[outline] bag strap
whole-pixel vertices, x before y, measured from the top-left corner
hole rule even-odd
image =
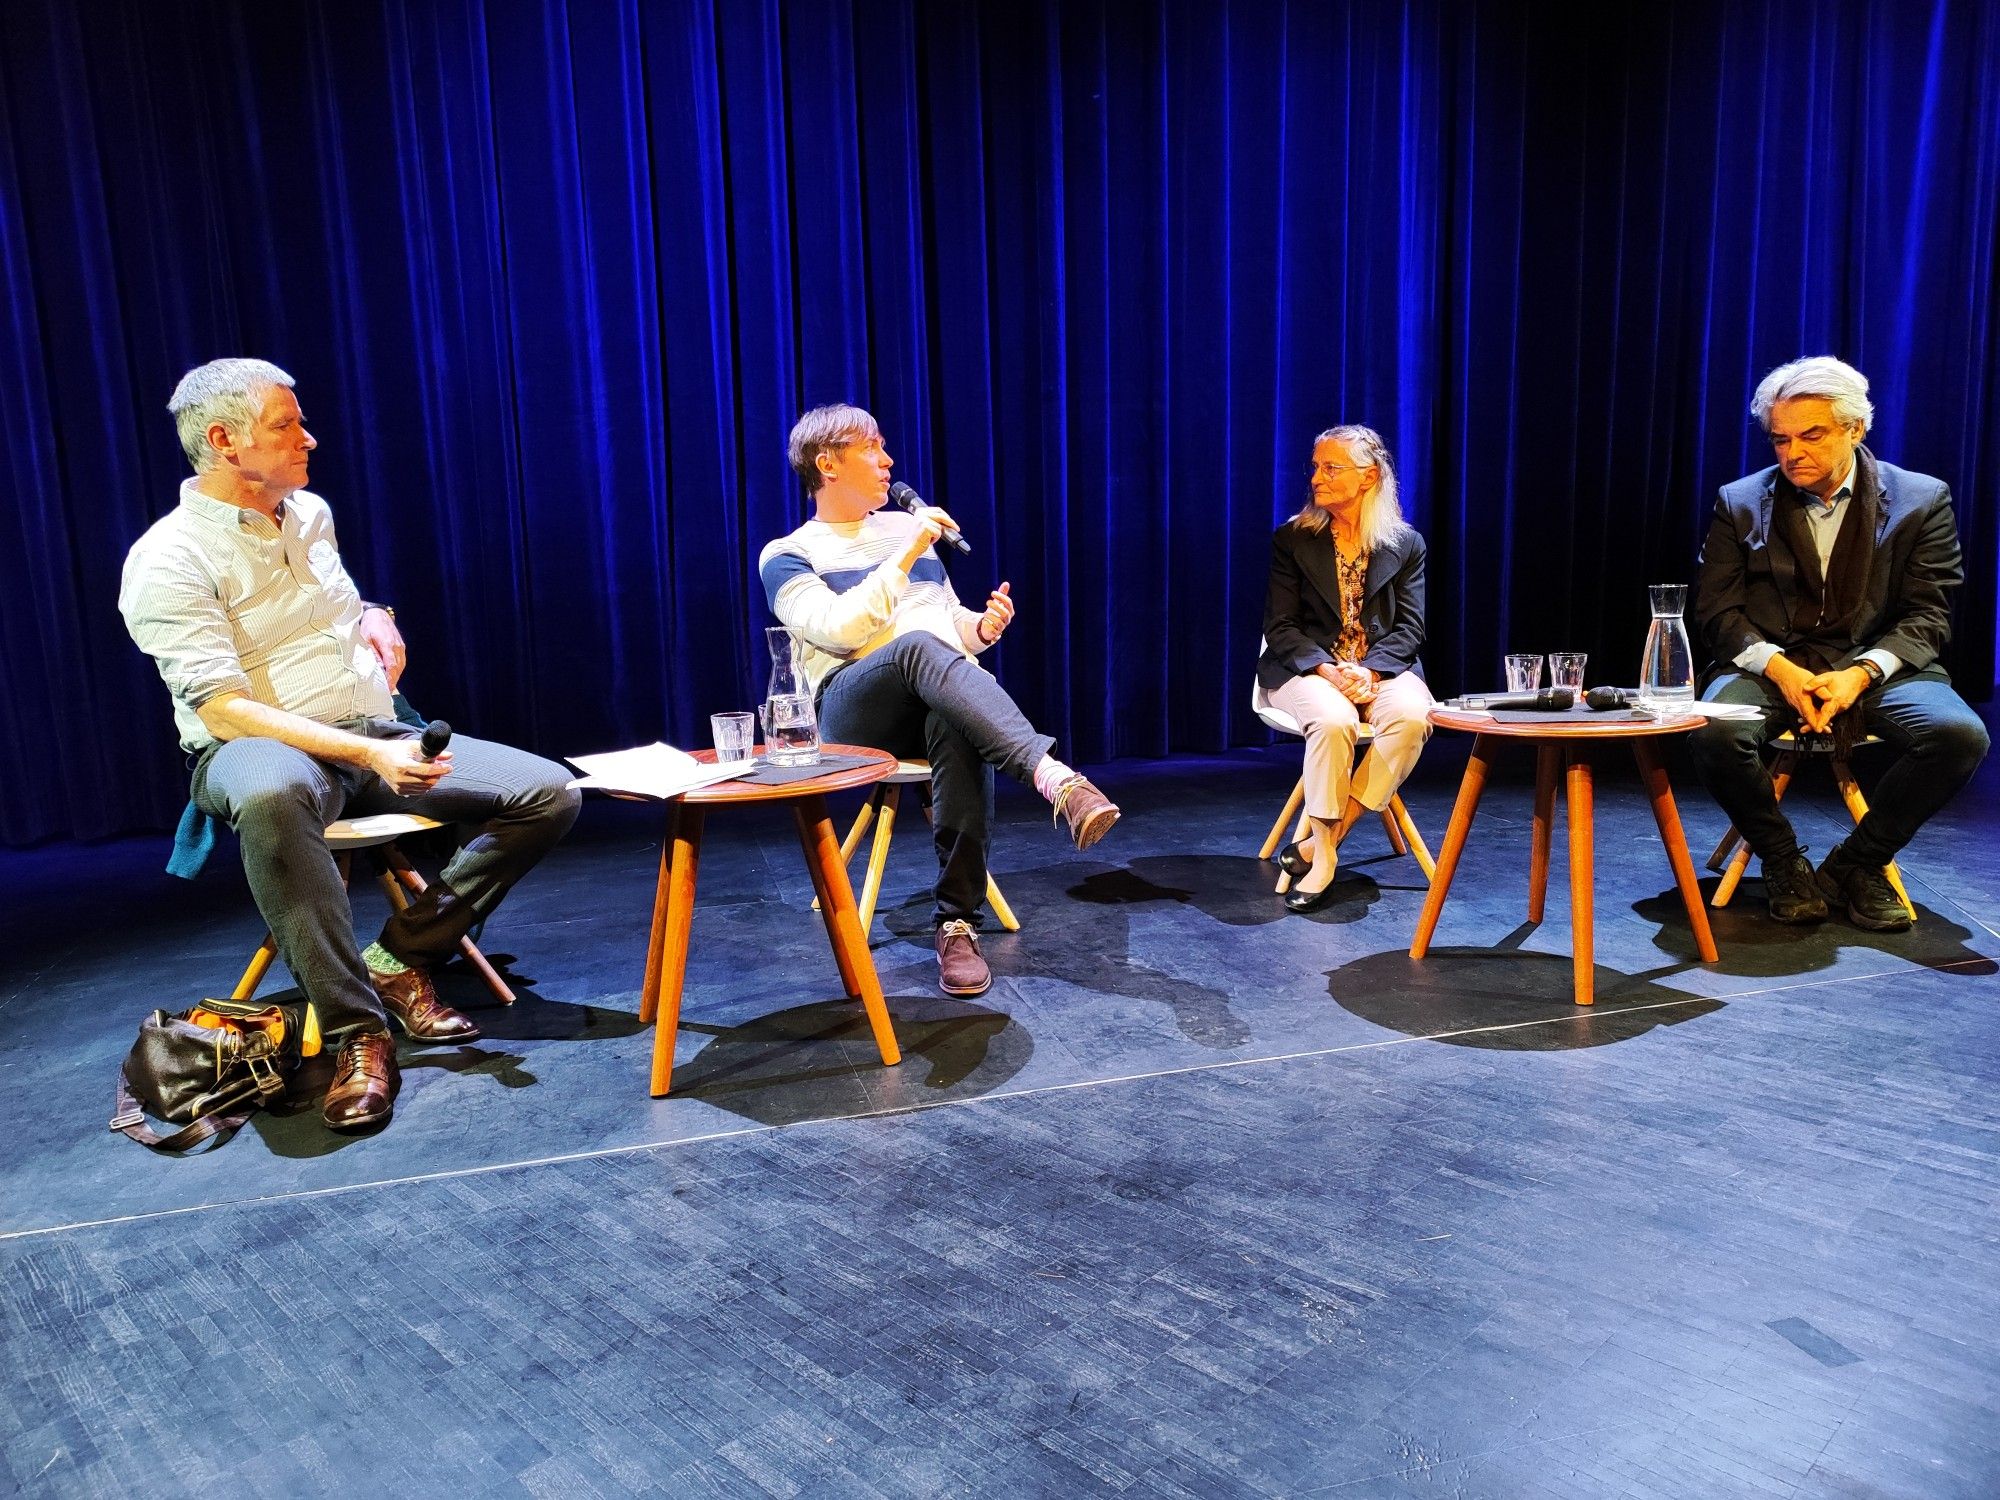
[[[142,1145],[161,1152],[177,1152],[191,1149],[215,1137],[223,1144],[246,1123],[264,1096],[253,1079],[245,1091],[237,1091],[224,1102],[218,1101],[216,1109],[170,1135],[163,1136],[150,1129],[121,1066],[115,1092],[115,1111],[108,1128]],[[224,1108],[241,1102],[241,1093],[246,1092],[257,1097],[257,1102],[237,1113],[222,1113]]]

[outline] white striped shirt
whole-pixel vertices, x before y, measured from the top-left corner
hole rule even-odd
[[[155,662],[172,696],[183,748],[198,752],[215,741],[196,711],[204,702],[227,691],[324,723],[394,717],[390,690],[379,660],[358,632],[363,601],[340,560],[330,511],[323,499],[303,490],[285,500],[279,524],[257,511],[204,495],[190,478],[182,484],[179,506],[154,524],[130,549],[124,568],[118,605],[133,639]]]
[[[983,614],[961,605],[934,549],[927,548],[907,575],[896,565],[918,524],[913,516],[898,510],[878,510],[855,522],[831,523],[814,519],[764,547],[758,567],[771,610],[799,641],[798,662],[812,690],[837,666],[862,658],[900,635],[929,632],[973,657],[987,648],[976,631]]]

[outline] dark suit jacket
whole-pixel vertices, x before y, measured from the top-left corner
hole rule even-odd
[[[1879,517],[1874,559],[1853,625],[1854,647],[1835,664],[1843,669],[1862,651],[1882,648],[1916,671],[1931,666],[1950,636],[1949,591],[1963,582],[1962,562],[1948,487],[1938,479],[1879,462],[1864,446],[1856,452],[1856,498],[1866,486],[1875,494]],[[1801,562],[1773,522],[1773,505],[1780,488],[1791,488],[1776,465],[1721,487],[1700,560],[1694,614],[1703,639],[1724,671],[1751,644],[1767,641],[1783,646],[1793,641],[1792,605],[1799,600]]]
[[[1263,628],[1266,644],[1258,668],[1259,683],[1268,691],[1335,659],[1329,648],[1338,639],[1342,625],[1335,545],[1328,532],[1309,533],[1288,522],[1275,532]],[[1370,553],[1361,618],[1369,645],[1361,664],[1387,677],[1411,670],[1422,672],[1417,657],[1424,638],[1426,548],[1422,536],[1407,526],[1393,542]]]

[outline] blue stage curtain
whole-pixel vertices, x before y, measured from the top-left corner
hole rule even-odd
[[[400,607],[413,699],[467,729],[560,754],[654,739],[704,743],[708,712],[752,704],[764,675],[756,553],[805,513],[781,445],[803,405],[849,398],[880,415],[901,476],[956,513],[978,552],[952,569],[965,598],[1009,578],[1023,615],[997,659],[1003,679],[1074,760],[1258,742],[1248,703],[1271,526],[1298,506],[1311,434],[1337,420],[1378,426],[1397,453],[1408,511],[1432,542],[1430,676],[1445,691],[1493,683],[1504,649],[1588,649],[1598,681],[1634,677],[1648,581],[1688,578],[1715,486],[1769,461],[1745,414],[1758,375],[1799,353],[1840,353],[1876,380],[1878,453],[1952,482],[1969,563],[1954,668],[1974,698],[1994,683],[2000,259],[2000,7],[1977,3],[1618,6],[1579,26],[1572,7],[1451,3],[920,4],[912,0],[272,0],[255,6],[14,0],[0,9],[0,354],[9,420],[0,521],[0,646],[6,665],[0,842],[169,826],[186,786],[158,679],[125,638],[113,605],[126,546],[172,503],[184,468],[163,403],[183,369],[218,354],[257,353],[291,369],[321,446],[313,468],[362,587]]]

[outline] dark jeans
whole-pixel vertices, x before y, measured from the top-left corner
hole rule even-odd
[[[1989,736],[1980,720],[1951,687],[1944,671],[1933,666],[1920,672],[1905,671],[1865,693],[1849,711],[1863,714],[1865,726],[1900,753],[1877,784],[1868,813],[1841,846],[1846,856],[1863,865],[1885,866],[1970,779],[1988,750]],[[1769,678],[1730,672],[1717,678],[1703,694],[1705,700],[1759,705],[1773,710],[1757,721],[1709,721],[1689,737],[1694,761],[1701,780],[1751,847],[1767,863],[1802,853],[1798,838],[1776,799],[1762,749],[1773,738],[1798,724],[1797,716]]]
[[[285,963],[315,1009],[327,1038],[387,1029],[388,1019],[369,980],[353,928],[351,905],[323,836],[326,825],[342,817],[405,812],[460,826],[461,847],[421,897],[391,917],[379,937],[383,947],[407,964],[424,968],[447,960],[475,921],[483,919],[574,823],[580,799],[564,767],[518,749],[461,735],[452,739],[453,769],[435,788],[414,797],[398,796],[375,774],[317,759],[271,738],[230,740],[205,754],[194,770],[192,796],[202,809],[228,821],[238,834],[247,882]],[[414,737],[417,731],[394,721],[362,721],[339,726],[375,738]]]
[[[937,636],[920,631],[899,638],[824,678],[819,691],[818,716],[823,740],[876,747],[907,759],[927,758],[932,768],[934,841],[941,869],[935,890],[934,924],[960,918],[977,924],[985,896],[994,766],[1027,784],[1055,741],[1035,730],[994,677]]]

